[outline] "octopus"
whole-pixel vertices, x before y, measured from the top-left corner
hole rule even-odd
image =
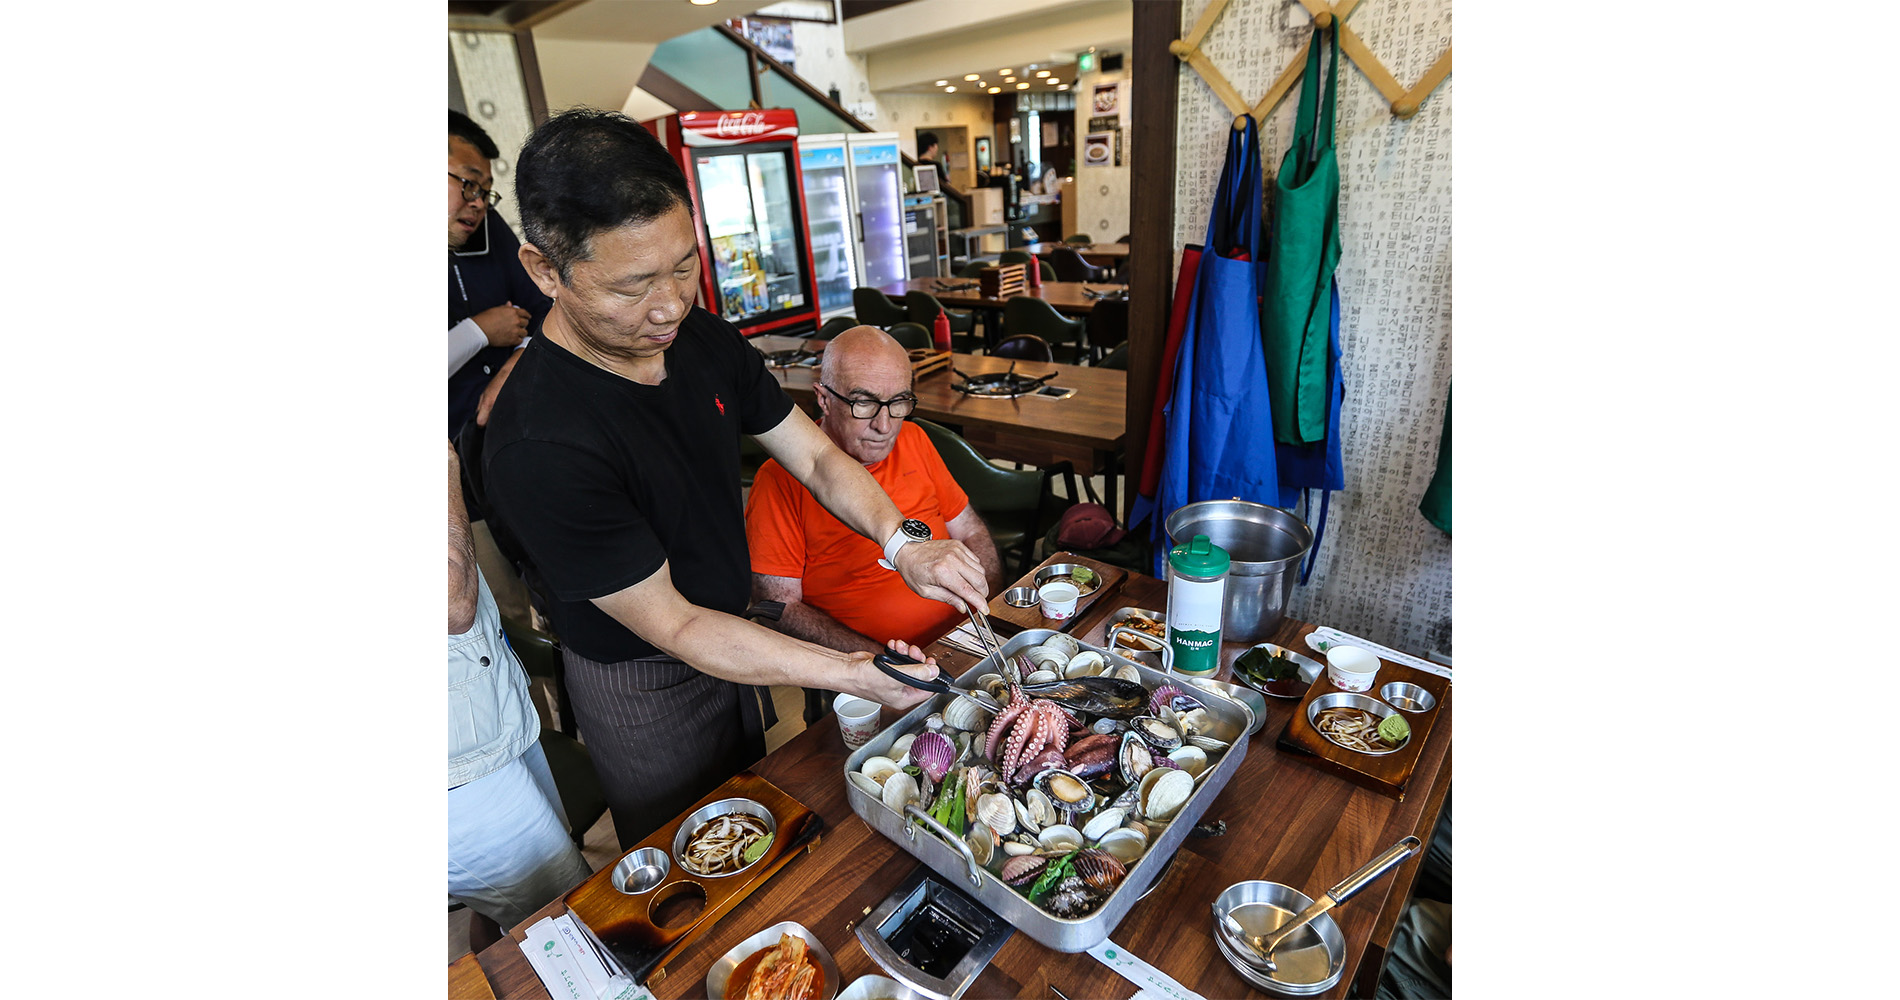
[[[986,734],[985,755],[996,762],[1003,774],[1013,781],[1021,781],[1018,772],[1048,749],[1060,750],[1067,745],[1067,737],[1071,727],[1071,717],[1061,706],[1049,700],[1028,698],[1012,683],[1010,704],[997,717]]]

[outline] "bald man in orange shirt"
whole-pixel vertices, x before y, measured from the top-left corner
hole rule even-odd
[[[758,471],[745,509],[755,600],[783,602],[782,632],[838,650],[882,652],[886,644],[872,635],[918,643],[939,636],[962,617],[953,606],[916,596],[894,572],[879,565],[882,554],[877,545],[844,526],[774,460]],[[924,431],[903,419],[914,409],[913,376],[907,351],[881,329],[861,325],[843,332],[827,345],[814,385],[823,429],[838,447],[862,463],[906,518],[924,522],[934,538],[953,538],[964,543],[981,563],[991,594],[1001,586],[1001,563],[990,533],[950,474]]]

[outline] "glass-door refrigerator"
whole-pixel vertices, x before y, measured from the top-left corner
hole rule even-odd
[[[849,177],[854,210],[858,224],[858,250],[865,285],[874,287],[906,281],[909,275],[904,235],[901,168],[897,132],[847,133],[845,139],[850,166]]]
[[[804,210],[805,197],[797,167],[797,118],[789,108],[729,112],[685,112],[645,123],[667,146],[682,167],[694,198],[702,267],[700,305],[732,322],[747,336],[765,333],[798,334],[815,330],[819,320],[818,296],[813,279],[812,254]]]
[[[844,135],[802,136],[798,142],[802,181],[809,224],[819,305],[823,320],[853,311],[852,291],[860,282],[857,252],[855,212],[851,204]]]

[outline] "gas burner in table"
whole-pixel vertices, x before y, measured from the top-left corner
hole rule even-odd
[[[1013,361],[1007,372],[970,375],[959,371],[954,372],[964,380],[951,386],[956,390],[968,395],[990,398],[1016,398],[1034,393],[1055,374],[1033,377],[1015,373]]]

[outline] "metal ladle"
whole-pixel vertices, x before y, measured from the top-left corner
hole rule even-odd
[[[1224,927],[1248,945],[1266,971],[1278,971],[1271,956],[1275,949],[1292,935],[1332,908],[1345,902],[1417,852],[1422,844],[1417,836],[1407,836],[1325,892],[1290,921],[1264,937],[1249,935],[1229,913],[1217,913]]]

